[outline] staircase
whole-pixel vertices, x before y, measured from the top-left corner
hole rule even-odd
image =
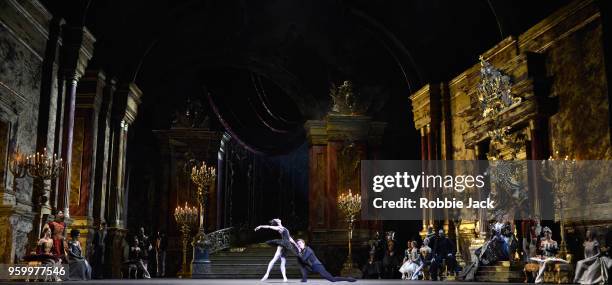
[[[210,271],[205,273],[191,276],[192,278],[213,279],[221,279],[225,278],[238,279],[260,279],[265,273],[269,262],[276,252],[276,247],[271,247],[264,243],[260,244],[254,244],[240,248],[231,248],[219,251],[210,256]],[[286,266],[288,278],[301,278],[299,267],[295,255],[288,253]],[[282,279],[280,268],[280,258],[272,269],[269,279]]]
[[[519,283],[524,281],[525,277],[521,267],[517,266],[511,265],[509,261],[501,261],[492,266],[479,266],[475,277],[476,281],[481,282],[490,282],[511,283]]]

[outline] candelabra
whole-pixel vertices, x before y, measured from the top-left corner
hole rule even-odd
[[[27,165],[27,171],[28,175],[34,178],[39,178],[43,180],[48,180],[57,178],[63,169],[62,159],[57,157],[57,154],[48,155],[46,147],[44,148],[42,153],[37,152],[36,154],[33,154],[26,157]]]
[[[204,213],[206,205],[206,197],[215,182],[216,176],[216,171],[215,167],[206,165],[203,161],[200,166],[193,166],[191,173],[191,180],[197,187],[196,196],[199,207],[199,230],[193,241],[194,247],[194,259],[193,263],[209,263],[208,257],[208,253],[206,250],[206,237],[204,227]]]
[[[559,254],[562,258],[566,258],[567,252],[565,237],[564,207],[564,203],[570,193],[576,167],[576,160],[568,158],[570,157],[566,155],[563,159],[559,159],[559,152],[555,151],[555,157],[550,156],[548,160],[542,161],[542,172],[544,179],[548,181],[552,184],[552,188],[555,198],[555,207],[559,210],[560,232],[561,240]]]
[[[352,274],[354,268],[352,258],[352,246],[353,226],[355,219],[356,214],[360,212],[361,208],[361,195],[352,193],[350,188],[347,193],[342,193],[338,198],[337,204],[339,209],[345,216],[347,220],[348,224],[348,255],[346,260],[343,266],[342,272],[347,275]]]
[[[14,178],[13,185],[13,191],[16,191],[17,187],[16,179],[22,178],[27,175],[33,178],[42,180],[43,184],[45,180],[56,179],[63,170],[63,162],[61,158],[58,158],[57,154],[49,154],[46,148],[44,148],[42,153],[36,152],[35,154],[27,155],[22,154],[18,149],[14,151],[14,153],[9,164],[9,169]],[[39,208],[39,219],[38,231],[39,233],[42,227],[43,211],[43,206],[47,201],[46,191],[43,185],[38,198],[37,205]]]
[[[186,201],[184,208],[179,206],[175,209],[174,216],[177,223],[180,227],[180,230],[182,234],[182,268],[179,274],[180,277],[186,277],[190,275],[190,270],[187,264],[187,252],[189,241],[189,237],[191,230],[191,228],[196,222],[198,214],[198,211],[196,207],[189,207]]]
[[[27,155],[22,154],[18,149],[14,151],[9,164],[9,169],[15,179],[23,178],[26,174],[33,178],[38,178],[42,180],[48,180],[56,178],[60,174],[63,169],[62,159],[57,157],[57,154],[49,155],[45,147],[42,153],[36,152],[35,154]]]
[[[457,265],[461,266],[465,266],[465,262],[463,259],[462,252],[460,246],[460,230],[459,232],[460,226],[460,221],[461,220],[457,219],[454,222],[455,229],[456,249],[456,257]]]

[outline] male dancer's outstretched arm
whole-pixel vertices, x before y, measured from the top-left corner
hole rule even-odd
[[[343,281],[354,282],[357,280],[351,277],[334,277],[327,271],[323,265],[318,259],[311,248],[305,245],[305,241],[301,239],[297,239],[298,253],[298,261],[302,275],[302,282],[307,282],[307,276],[309,271],[317,273],[327,280],[331,282]]]

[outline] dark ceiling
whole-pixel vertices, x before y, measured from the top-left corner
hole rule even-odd
[[[144,93],[136,131],[146,142],[150,130],[168,128],[174,111],[183,105],[187,97],[204,102],[207,111],[215,120],[214,128],[230,130],[235,137],[255,150],[267,153],[286,152],[303,142],[303,124],[305,120],[321,118],[330,108],[328,91],[331,84],[351,79],[361,97],[374,99],[367,114],[389,123],[387,134],[395,148],[407,158],[413,151],[401,152],[401,140],[414,140],[416,136],[412,125],[409,95],[427,83],[448,80],[477,61],[478,55],[507,36],[519,34],[569,1],[562,0],[474,0],[466,1],[416,0],[390,1],[358,0],[271,0],[245,1],[216,0],[154,1],[149,0],[115,1],[111,0],[67,1],[46,0],[45,4],[53,14],[66,18],[69,22],[84,24],[97,38],[95,54],[90,65],[104,70],[124,82],[135,81]]]

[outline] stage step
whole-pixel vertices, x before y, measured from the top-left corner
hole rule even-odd
[[[210,256],[211,263],[209,272],[203,274],[193,275],[192,278],[213,279],[258,279],[262,277],[266,270],[269,262],[276,252],[276,247],[271,247],[265,244],[256,244],[241,248],[232,248],[218,252]],[[302,277],[301,276],[295,255],[288,253],[286,261],[287,277],[293,279]],[[269,279],[283,279],[280,270],[280,259],[275,265],[270,275]]]
[[[479,266],[478,270],[476,274],[476,281],[483,282],[491,282],[508,283],[523,282],[525,278],[521,267],[517,266],[512,266],[508,261],[500,262],[493,266]]]

